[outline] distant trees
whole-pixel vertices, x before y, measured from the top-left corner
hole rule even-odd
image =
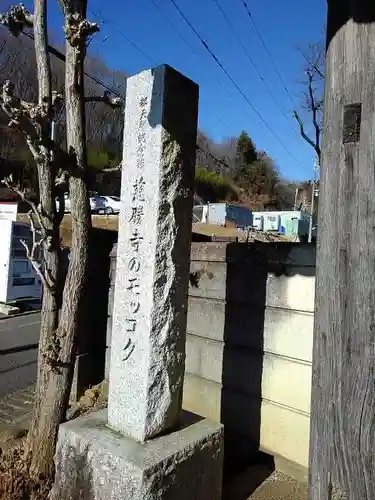
[[[303,188],[303,183],[281,178],[277,166],[270,156],[265,152],[257,149],[255,144],[246,131],[242,131],[238,137],[229,137],[217,143],[201,130],[198,135],[196,191],[202,201],[229,201],[238,202],[253,207],[264,209],[270,206],[290,210],[294,208],[295,194]]]
[[[198,146],[196,162],[197,170],[197,194],[207,201],[223,200],[249,202],[261,197],[286,198],[293,205],[295,187],[293,183],[281,179],[274,161],[264,152],[258,151],[255,144],[245,130],[238,137],[232,136],[217,143],[200,129],[197,139]],[[123,114],[121,110],[108,107],[104,103],[86,102],[86,126],[88,157],[88,169],[90,173],[90,186],[101,193],[120,195],[121,172],[104,173],[103,169],[112,169],[121,162],[122,150]],[[35,51],[33,42],[24,36],[16,38],[10,36],[5,30],[0,30],[0,73],[3,79],[11,79],[16,85],[15,93],[27,101],[34,101],[37,96]],[[9,129],[4,116],[0,113],[0,160],[17,162],[24,167],[19,177],[22,187],[37,190],[38,185],[34,160],[21,134],[16,130]],[[123,95],[125,91],[125,81],[126,77],[125,73],[111,71],[101,59],[88,55],[85,62],[86,71]],[[53,88],[63,93],[64,83],[64,62],[51,55],[52,79]],[[304,51],[307,68],[311,68],[314,80],[318,78],[321,67],[317,48]],[[56,142],[62,147],[66,147],[65,109],[57,118],[57,135]],[[89,78],[85,77],[86,93],[88,97],[97,95],[103,92],[102,87]],[[313,107],[307,90],[304,99],[308,111]],[[318,108],[320,113],[321,100],[313,101]],[[309,132],[309,128],[304,126],[304,131]],[[207,171],[217,175],[206,175]],[[318,90],[314,82],[314,92]]]
[[[236,169],[234,179],[240,187],[244,188],[248,192],[254,195],[266,194],[272,196],[275,194],[275,188],[279,178],[276,166],[272,159],[264,151],[257,151],[254,143],[244,130],[238,138],[236,152]]]
[[[234,191],[228,178],[227,177],[201,167],[196,167],[196,193],[199,198],[207,202],[224,201],[238,201],[238,194]]]
[[[93,182],[97,186],[96,177],[100,168],[110,168],[121,162],[122,149],[123,113],[121,109],[114,109],[100,102],[86,102],[86,127],[89,167],[94,170],[92,174]],[[1,83],[8,79],[14,82],[16,95],[28,102],[35,101],[38,91],[35,52],[33,41],[24,36],[16,38],[11,35],[3,28],[0,32],[0,67]],[[20,180],[23,188],[30,188],[38,192],[38,185],[34,159],[24,140],[23,135],[17,130],[8,128],[5,115],[0,112],[0,161],[11,162],[18,162],[24,166]],[[88,55],[85,62],[85,68],[87,72],[102,81],[121,95],[125,94],[125,83],[126,77],[124,73],[112,71],[98,58]],[[52,86],[59,94],[64,92],[65,65],[62,61],[51,55]],[[65,108],[57,118],[57,133],[56,142],[62,147],[66,147],[66,131]],[[85,85],[87,97],[103,94],[103,89],[98,83],[85,76]],[[117,185],[119,190],[118,173],[106,174],[106,183],[112,192],[116,191]]]
[[[236,166],[238,170],[246,169],[250,165],[257,161],[258,157],[255,145],[251,139],[246,131],[242,131],[240,135],[237,140],[236,149]]]
[[[273,160],[263,151],[258,151],[255,144],[246,131],[242,131],[239,136],[226,139],[220,143],[216,143],[201,131],[198,136],[197,173],[197,188],[204,183],[206,192],[211,194],[221,192],[222,199],[238,199],[246,203],[257,200],[259,196],[277,197],[277,187],[280,181],[278,170]],[[222,196],[224,186],[226,186],[226,197]],[[216,184],[208,190],[207,183]],[[222,178],[222,182],[218,182],[218,175]],[[215,172],[216,176],[207,174]],[[210,199],[206,201],[214,201]]]

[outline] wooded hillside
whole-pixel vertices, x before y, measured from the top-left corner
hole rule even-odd
[[[280,206],[290,210],[294,203],[295,190],[299,184],[282,179],[274,162],[264,151],[259,151],[245,130],[239,137],[230,137],[218,143],[209,138],[204,132],[200,131],[197,140],[197,173],[196,202],[230,201],[261,209],[268,206]],[[86,117],[89,164],[92,168],[92,188],[104,194],[119,194],[120,186],[120,172],[103,173],[103,169],[113,168],[121,162],[122,146],[123,113],[122,109],[113,109],[101,102],[88,102],[86,106]],[[0,30],[0,65],[1,83],[9,78],[15,85],[15,93],[27,101],[35,100],[37,95],[35,55],[33,41],[25,36],[12,37],[4,30]],[[0,160],[3,168],[18,173],[18,182],[24,186],[36,191],[36,171],[33,165],[33,159],[23,137],[18,131],[8,128],[6,117],[0,113]],[[119,95],[124,96],[126,73],[110,70],[100,58],[88,55],[86,62],[86,71],[91,77],[86,77],[86,96],[102,95],[105,90],[97,81],[103,82],[108,88],[114,89]],[[64,78],[64,62],[52,56],[53,88],[63,94]],[[65,118],[63,112],[57,119],[57,139],[63,147],[65,135]]]

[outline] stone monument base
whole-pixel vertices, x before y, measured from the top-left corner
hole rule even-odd
[[[103,410],[79,418],[60,426],[57,448],[55,458],[56,471],[55,484],[50,496],[51,500],[208,500],[221,500],[222,495],[223,429],[222,425],[207,420],[187,412],[182,412],[181,423],[178,429],[142,444],[107,427],[107,411]]]

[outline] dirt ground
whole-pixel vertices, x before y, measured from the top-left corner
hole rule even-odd
[[[111,231],[118,231],[118,216],[92,215],[92,223],[94,227]],[[65,215],[62,222],[61,227],[61,234],[62,246],[71,246],[71,223],[72,223],[70,215]],[[28,216],[25,214],[18,214],[17,220],[24,222],[29,222]]]
[[[23,442],[21,441],[11,450],[0,457],[0,500],[48,500],[48,495],[52,486],[52,482],[42,477],[31,480],[27,472],[28,468],[28,462],[23,455]]]
[[[247,239],[250,241],[262,241],[267,242],[274,241],[283,242],[290,241],[285,236],[260,232],[256,233],[254,232],[249,235],[244,231],[239,231],[231,227],[224,227],[208,224],[196,223],[192,225],[192,232],[198,235],[211,236],[230,238],[238,238],[238,241],[246,241]],[[118,231],[118,216],[114,215],[92,215],[92,223],[93,227],[110,231]],[[61,227],[61,232],[62,246],[70,246],[71,242],[71,216],[68,214],[64,216]],[[19,214],[17,219],[23,222],[28,222],[28,216],[25,214]]]
[[[0,500],[47,500],[50,483],[42,478],[31,481],[27,474],[27,462],[23,458],[22,453],[30,417],[31,405],[26,405],[28,413],[22,416],[15,412],[12,418],[12,424],[0,426],[0,467]],[[307,488],[306,484],[298,482],[294,479],[279,472],[273,471],[272,461],[263,459],[256,460],[247,470],[227,469],[224,483],[223,500],[307,500]],[[67,416],[69,421],[88,411],[95,411],[106,406],[108,394],[108,384],[105,380],[103,383],[88,389],[78,402],[70,406]],[[25,398],[25,390],[20,390],[9,396],[6,404],[7,408],[13,403],[19,405],[21,400]],[[34,394],[31,386],[27,394]]]
[[[28,459],[24,453],[24,447],[30,420],[16,423],[5,428],[0,429],[0,500],[48,500],[48,495],[53,483],[48,478],[40,477],[31,479],[28,473],[29,465]],[[67,419],[70,420],[90,411],[96,411],[106,406],[107,394],[108,390],[106,382],[88,389],[78,402],[70,407],[67,414]]]

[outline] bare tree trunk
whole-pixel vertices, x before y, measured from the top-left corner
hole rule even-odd
[[[67,147],[69,154],[74,156],[76,167],[69,180],[71,203],[72,233],[72,242],[69,267],[64,288],[62,304],[55,341],[59,351],[55,366],[50,363],[45,364],[42,359],[39,375],[37,397],[39,402],[36,408],[29,440],[31,455],[30,474],[35,475],[44,474],[53,475],[53,459],[59,423],[64,420],[69,397],[76,354],[75,350],[80,323],[79,316],[82,305],[84,287],[87,274],[89,233],[91,226],[91,218],[87,184],[85,179],[86,169],[86,152],[83,66],[87,41],[84,36],[73,41],[69,33],[86,15],[86,1],[77,1],[74,6],[69,2],[63,5],[66,22],[65,27],[67,36],[66,51],[66,76],[65,87],[66,97]],[[57,305],[55,296],[44,304],[50,314],[46,315],[44,327],[48,335],[56,320],[55,309]],[[45,343],[40,349],[45,349]]]
[[[21,196],[31,207],[30,223],[34,238],[32,248],[24,244],[27,255],[44,284],[41,333],[39,352],[36,398],[34,412],[26,444],[25,450],[30,462],[30,476],[54,476],[54,454],[59,425],[65,419],[76,355],[77,338],[81,329],[81,312],[87,275],[89,234],[91,227],[91,217],[87,183],[84,78],[84,63],[87,39],[98,30],[97,24],[86,21],[87,0],[59,0],[65,17],[66,55],[65,79],[67,134],[67,154],[50,139],[50,127],[59,97],[51,88],[51,71],[48,49],[46,0],[35,0],[35,12],[32,16],[23,5],[12,7],[9,13],[0,16],[0,23],[6,25],[16,37],[25,27],[34,29],[39,88],[38,105],[23,101],[15,94],[12,82],[4,82],[2,96],[0,96],[1,107],[10,120],[9,125],[23,131],[30,150],[37,164],[40,195],[40,206],[36,207],[21,190],[15,187],[11,180],[6,179],[7,185]],[[63,213],[60,208],[56,213],[55,197],[61,194],[61,184],[69,177],[72,224],[72,244],[68,271],[63,290],[60,253],[59,229]],[[121,106],[121,102],[105,93],[102,97],[92,97],[96,102],[101,101],[113,107]],[[38,242],[33,216],[37,218],[41,229],[42,237]],[[43,263],[39,261],[35,251],[43,249]],[[63,172],[57,172],[57,161],[62,167]]]
[[[54,178],[54,174],[51,163],[50,153],[46,147],[42,147],[40,156],[37,160],[40,200],[40,207],[41,217],[50,242],[49,248],[44,248],[44,261],[52,280],[57,284],[58,274],[58,258],[59,232],[55,225]],[[58,315],[58,306],[56,302],[56,295],[44,289],[41,319],[41,328],[39,348],[38,365],[37,385],[34,415],[28,438],[27,448],[33,451],[37,428],[35,421],[39,416],[44,398],[45,379],[44,370],[44,354],[57,325]],[[49,56],[46,48],[48,43],[46,26],[47,6],[46,0],[35,0],[34,24],[35,46],[38,76],[38,104],[48,106],[48,112],[51,113],[52,103],[51,72]],[[44,132],[48,135],[49,131],[49,121],[47,119]]]
[[[37,166],[38,172],[40,200],[42,219],[48,234],[51,238],[51,243],[50,248],[46,251],[44,256],[45,264],[53,280],[57,283],[58,277],[58,273],[59,227],[56,227],[55,219],[56,211],[54,196],[55,190],[55,174],[51,159],[50,152],[47,148],[43,148],[44,158]],[[49,55],[47,49],[48,42],[47,35],[47,0],[35,0],[35,19],[34,23],[35,45],[35,52],[37,55],[37,64],[39,88],[39,105],[47,99],[50,110],[52,103],[51,72]],[[48,342],[48,338],[51,338],[51,333],[56,330],[58,317],[57,314],[59,305],[56,294],[52,294],[45,291],[43,297],[40,351],[45,353]],[[50,130],[50,121],[48,120],[45,134],[49,136]],[[43,363],[39,363],[39,374]]]

